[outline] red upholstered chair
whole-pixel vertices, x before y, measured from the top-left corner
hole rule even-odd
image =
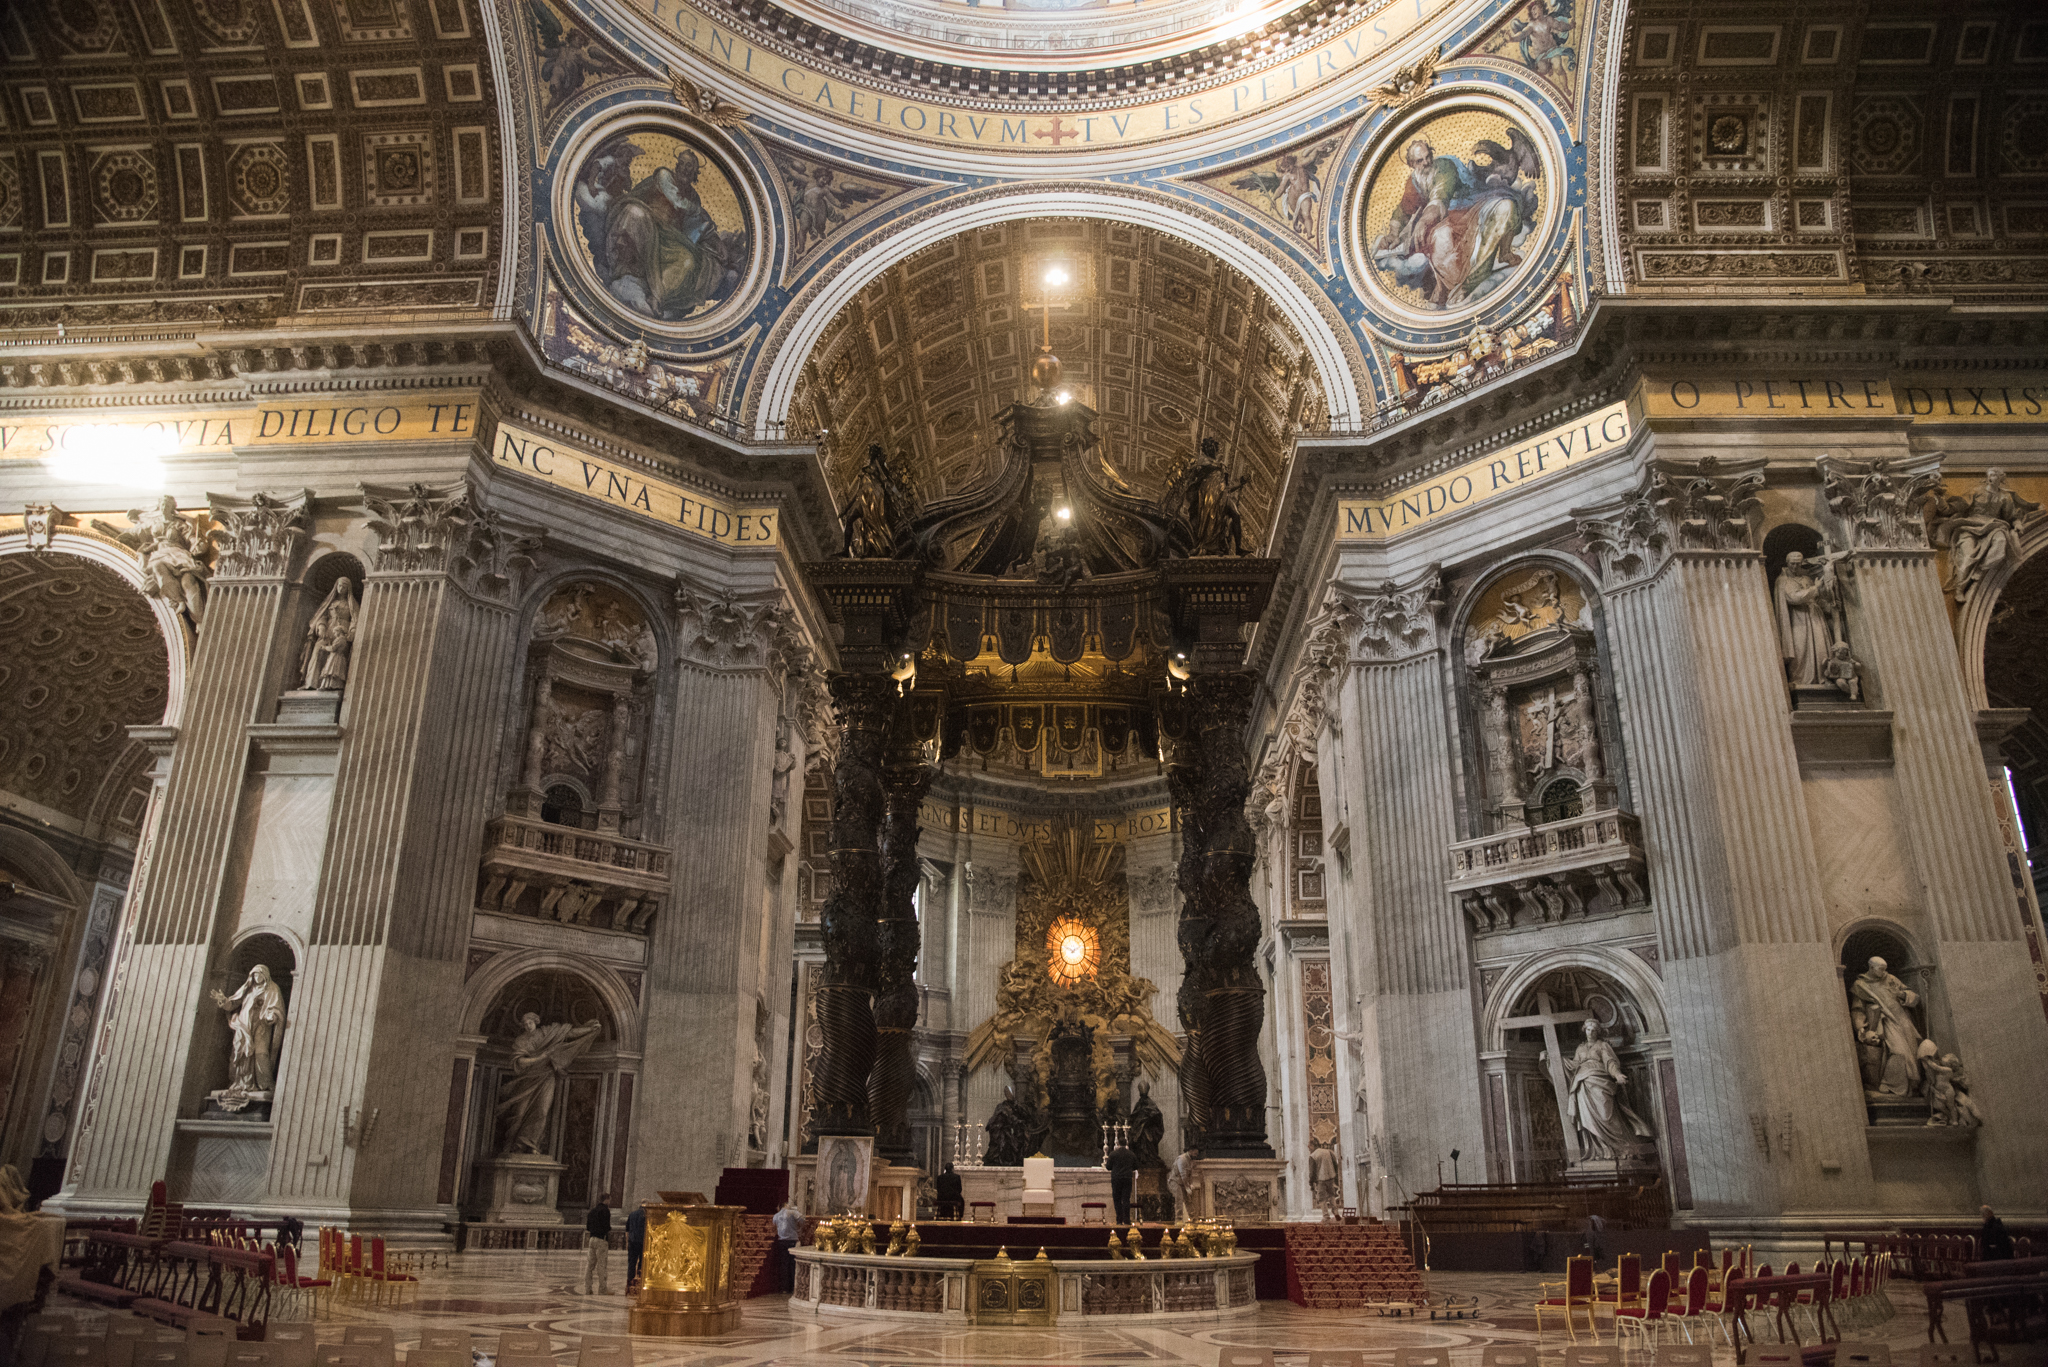
[[[1667,1250],[1662,1259],[1661,1266],[1670,1280],[1674,1289],[1683,1285],[1683,1273],[1682,1256],[1677,1250]]]
[[[1666,1314],[1684,1333],[1689,1344],[1693,1342],[1693,1325],[1703,1323],[1710,1324],[1719,1322],[1708,1313],[1707,1269],[1695,1266],[1674,1284],[1681,1289],[1673,1298]]]
[[[1641,1307],[1645,1295],[1640,1254],[1626,1253],[1618,1258],[1615,1275],[1611,1285],[1601,1288],[1597,1304],[1611,1313],[1622,1307]]]
[[[1650,1276],[1646,1297],[1636,1304],[1617,1303],[1614,1309],[1618,1340],[1624,1335],[1633,1335],[1641,1340],[1646,1352],[1653,1334],[1661,1336],[1665,1329],[1670,1297],[1670,1279],[1661,1267]]]
[[[1577,1342],[1573,1313],[1576,1308],[1584,1307],[1590,1334],[1595,1344],[1599,1342],[1594,1313],[1594,1276],[1592,1259],[1587,1256],[1575,1256],[1567,1259],[1567,1275],[1565,1281],[1539,1283],[1539,1291],[1548,1293],[1535,1304],[1539,1342],[1543,1328],[1543,1311],[1547,1308],[1563,1310],[1566,1325],[1573,1343]]]

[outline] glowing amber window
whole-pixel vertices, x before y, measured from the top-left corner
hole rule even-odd
[[[1054,922],[1047,934],[1049,973],[1055,983],[1064,986],[1095,976],[1099,967],[1100,949],[1098,933],[1094,928],[1077,919],[1063,918]]]

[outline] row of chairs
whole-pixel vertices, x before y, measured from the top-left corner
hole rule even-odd
[[[317,1307],[323,1292],[329,1299],[338,1294],[345,1300],[400,1304],[417,1292],[421,1268],[414,1255],[388,1250],[382,1236],[372,1236],[366,1241],[362,1235],[346,1233],[337,1227],[322,1226],[319,1230],[317,1275],[300,1274],[295,1251],[281,1248],[279,1281],[287,1292]]]
[[[475,1353],[484,1352],[500,1367],[557,1367],[552,1338],[542,1331],[504,1331],[495,1335],[474,1335],[464,1330],[422,1328],[419,1343],[400,1356],[390,1327],[348,1326],[339,1343],[318,1343],[312,1322],[271,1321],[263,1342],[239,1342],[232,1321],[195,1320],[177,1340],[163,1340],[161,1326],[143,1318],[109,1315],[99,1325],[55,1311],[32,1318],[24,1329],[17,1360],[21,1367],[240,1367],[472,1367]],[[577,1345],[576,1367],[634,1367],[633,1341],[623,1335],[583,1335]]]
[[[1539,1361],[1541,1350],[1536,1346],[1495,1344],[1482,1347],[1477,1367],[1625,1367],[1623,1350],[1616,1346],[1573,1346],[1564,1348],[1561,1366],[1553,1360]],[[1886,1344],[1839,1344],[1835,1359],[1836,1367],[1969,1367],[1968,1349],[1931,1344],[1914,1355],[1895,1358]],[[1711,1345],[1664,1345],[1656,1351],[1651,1367],[1713,1367]],[[1453,1367],[1451,1348],[1396,1348],[1393,1367]],[[1217,1367],[1276,1367],[1274,1348],[1223,1347]],[[1306,1367],[1366,1367],[1366,1352],[1357,1349],[1308,1349]],[[1752,1367],[1804,1367],[1796,1346],[1750,1348],[1748,1360]]]
[[[1539,1290],[1547,1293],[1535,1305],[1540,1342],[1545,1310],[1562,1311],[1573,1344],[1577,1344],[1574,1311],[1583,1308],[1593,1343],[1600,1342],[1595,1311],[1604,1311],[1614,1317],[1618,1337],[1628,1334],[1647,1340],[1677,1328],[1693,1343],[1693,1325],[1705,1324],[1732,1345],[1730,1322],[1738,1309],[1748,1309],[1728,1296],[1731,1279],[1772,1276],[1770,1265],[1752,1266],[1753,1248],[1724,1248],[1717,1268],[1708,1249],[1696,1250],[1693,1269],[1682,1271],[1682,1255],[1669,1249],[1646,1284],[1639,1254],[1622,1254],[1612,1278],[1603,1287],[1595,1276],[1591,1257],[1581,1256],[1568,1259],[1566,1281],[1539,1283]],[[1816,1269],[1830,1276],[1831,1310],[1839,1322],[1845,1314],[1862,1324],[1880,1322],[1894,1313],[1884,1289],[1891,1271],[1883,1257],[1866,1256],[1822,1262]],[[1812,1289],[1799,1291],[1793,1307],[1806,1313],[1818,1338],[1820,1327]],[[1785,1275],[1800,1276],[1799,1263],[1789,1264]]]

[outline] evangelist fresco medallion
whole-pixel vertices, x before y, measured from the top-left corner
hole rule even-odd
[[[605,294],[628,313],[674,326],[707,317],[740,292],[751,275],[757,236],[746,202],[729,172],[707,148],[666,128],[643,127],[613,134],[592,148],[575,170],[571,223],[564,225],[567,249],[577,254]]]
[[[1367,258],[1370,290],[1394,314],[1418,323],[1440,323],[1477,312],[1491,296],[1502,295],[1545,248],[1558,190],[1530,122],[1491,108],[1460,107],[1423,117],[1386,142],[1367,183],[1359,235]]]

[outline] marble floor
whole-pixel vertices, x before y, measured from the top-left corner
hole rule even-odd
[[[898,1322],[864,1324],[792,1310],[781,1296],[746,1301],[742,1326],[730,1335],[687,1342],[641,1338],[636,1360],[643,1367],[777,1367],[819,1363],[831,1367],[1118,1367],[1215,1367],[1224,1347],[1272,1347],[1278,1367],[1303,1367],[1311,1349],[1364,1349],[1369,1367],[1388,1367],[1398,1347],[1450,1348],[1453,1367],[1477,1367],[1485,1345],[1539,1343],[1532,1306],[1537,1275],[1438,1272],[1429,1281],[1432,1294],[1478,1298],[1476,1317],[1459,1320],[1383,1318],[1369,1312],[1310,1311],[1285,1302],[1262,1302],[1256,1318],[1182,1326],[1115,1327],[1069,1321],[1052,1330],[976,1329],[939,1332]],[[426,1272],[417,1298],[398,1308],[338,1302],[317,1319],[321,1339],[339,1341],[350,1323],[392,1325],[401,1354],[423,1326],[469,1328],[486,1345],[503,1328],[542,1329],[553,1337],[560,1363],[573,1364],[579,1335],[626,1333],[628,1301],[617,1289],[610,1297],[581,1295],[582,1253],[534,1254],[493,1252],[455,1255],[446,1267]],[[1844,1323],[1846,1339],[1889,1344],[1896,1363],[1917,1367],[1926,1337],[1925,1309],[1910,1284],[1893,1287],[1896,1315],[1880,1324]],[[2001,1348],[2005,1365],[2048,1367],[2042,1345]],[[1540,1351],[1553,1354],[1569,1341],[1553,1321],[1539,1342]],[[1951,1309],[1949,1331],[1969,1351],[1960,1311]],[[1715,1352],[1715,1367],[1733,1367],[1733,1353],[1723,1345]],[[613,1254],[613,1287],[623,1286],[623,1254]],[[1630,1363],[1649,1367],[1638,1353]]]

